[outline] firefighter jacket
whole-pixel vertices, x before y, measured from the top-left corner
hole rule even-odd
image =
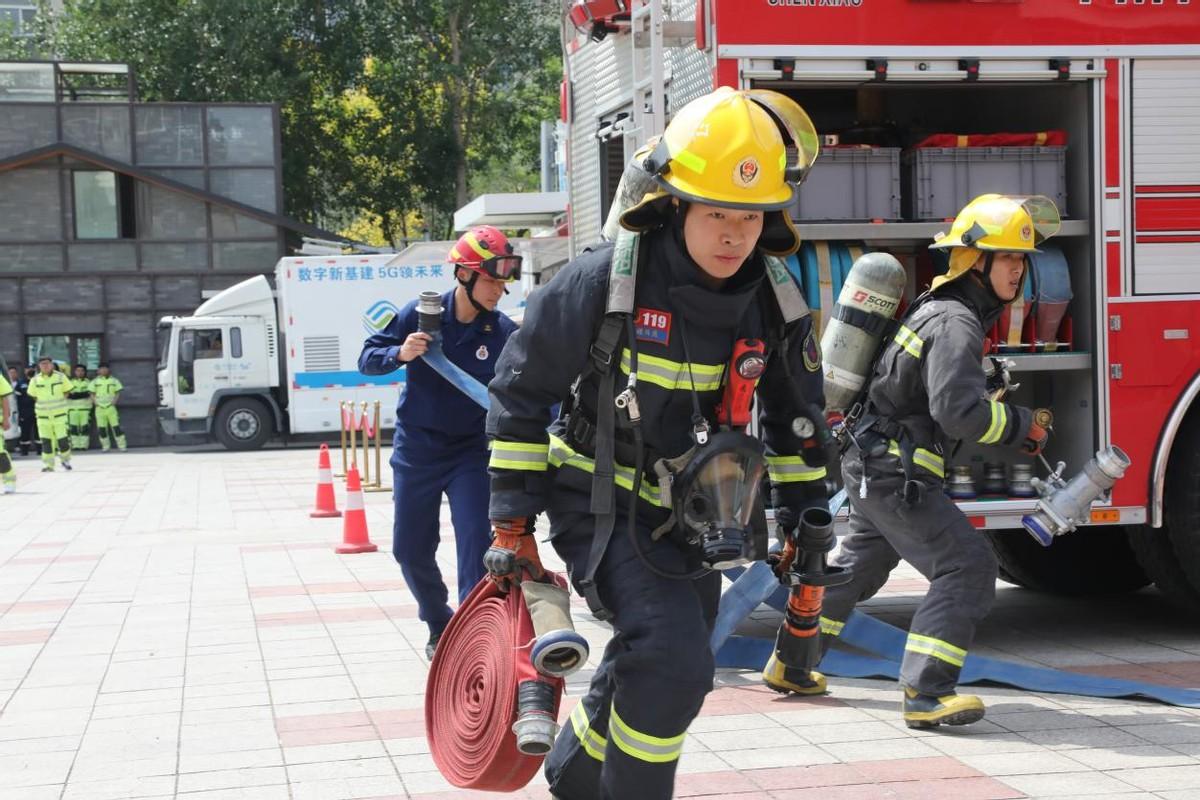
[[[35,411],[38,417],[43,418],[67,413],[67,396],[71,390],[72,381],[59,371],[52,371],[48,376],[40,372],[31,379],[28,391],[30,396],[36,399]]]
[[[1004,306],[971,272],[916,303],[878,359],[869,391],[868,412],[898,424],[916,446],[915,465],[944,478],[944,465],[936,450],[949,453],[958,442],[1020,447],[1031,425],[1032,411],[1015,404],[987,399],[983,366],[984,332],[994,324]]]
[[[123,384],[114,376],[110,375],[106,377],[101,376],[95,378],[91,381],[90,390],[94,396],[96,407],[109,407],[115,405],[116,398],[123,390]]]
[[[403,307],[382,332],[367,338],[358,360],[359,370],[366,375],[383,375],[405,367],[405,383],[396,408],[397,436],[403,430],[417,428],[433,431],[455,439],[476,440],[479,447],[483,446],[484,410],[420,358],[404,364],[397,361],[397,356],[406,338],[418,329],[417,299]],[[454,314],[455,289],[442,294],[441,345],[447,358],[485,385],[493,376],[497,358],[516,325],[507,315],[496,311],[479,313],[470,323],[460,323]]]
[[[820,358],[810,316],[801,317],[783,335],[777,303],[764,277],[765,263],[757,253],[718,292],[701,284],[699,267],[686,255],[677,225],[642,234],[632,325],[637,353],[637,384],[646,472],[639,494],[643,503],[666,507],[650,470],[655,458],[680,456],[693,446],[693,387],[712,431],[718,430],[715,409],[722,397],[726,370],[737,338],[778,340],[757,387],[762,431],[776,503],[804,507],[825,499],[825,468],[805,466],[791,423],[801,411],[799,397],[823,407]],[[490,517],[496,519],[536,515],[547,508],[552,487],[564,485],[586,493],[591,487],[597,402],[614,403],[614,397],[598,398],[600,377],[589,369],[591,349],[604,316],[613,246],[606,245],[581,255],[530,297],[522,326],[503,350],[491,385],[487,430],[492,441]],[[634,446],[627,421],[617,413],[615,476],[619,505],[625,505],[633,486]],[[626,332],[614,353],[614,395],[627,386],[632,354]],[[570,406],[571,386],[581,374],[577,406]],[[551,407],[562,402],[563,414],[548,428]],[[785,376],[783,361],[785,349],[796,390]],[[769,338],[768,325],[775,323],[781,335]]]

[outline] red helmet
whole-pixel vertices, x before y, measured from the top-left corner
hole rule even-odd
[[[493,226],[484,225],[471,228],[459,238],[449,252],[449,262],[456,267],[461,267],[495,279],[509,282],[519,280],[522,257],[513,253],[513,247],[504,234]]]

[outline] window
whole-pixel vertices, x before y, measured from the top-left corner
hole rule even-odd
[[[242,340],[240,327],[232,327],[230,331],[230,353],[232,358],[242,358]]]
[[[72,171],[74,224],[76,239],[101,239],[134,238],[136,234],[134,208],[134,195],[135,181],[129,176],[106,171],[84,171]]]
[[[119,208],[117,190],[117,177],[115,173],[104,171],[74,171],[72,175],[75,225],[75,239],[114,239],[119,237]]]
[[[196,329],[195,334],[195,360],[223,358],[223,350],[222,329]]]
[[[82,364],[90,371],[97,369],[101,360],[102,344],[102,337],[91,335],[37,335],[26,337],[27,363],[35,363],[43,356],[49,356],[57,363],[66,363],[72,366]]]

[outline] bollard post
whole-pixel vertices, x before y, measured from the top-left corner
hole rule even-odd
[[[360,428],[363,432],[362,441],[363,464],[362,475],[362,484],[367,487],[371,484],[370,461],[370,446],[371,432],[367,412],[368,403],[365,401],[361,401],[361,414],[358,418]]]
[[[374,406],[375,463],[375,473],[373,485],[363,487],[365,492],[376,492],[391,491],[391,487],[382,485],[381,439],[381,401],[375,400]]]
[[[357,472],[357,425],[353,415],[353,401],[347,403],[348,409],[348,413],[347,418],[349,430],[350,452],[350,468]],[[349,474],[349,470],[347,470],[347,478]]]
[[[335,473],[333,477],[345,477],[347,472],[347,454],[346,405],[345,401],[339,401],[339,417],[340,439],[341,458],[342,468],[340,473]]]

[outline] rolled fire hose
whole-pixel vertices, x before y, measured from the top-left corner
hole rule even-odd
[[[488,577],[481,580],[452,618],[439,641],[428,675],[425,709],[426,734],[434,761],[442,775],[456,787],[497,792],[514,791],[526,785],[536,774],[557,733],[557,716],[565,677],[585,665],[589,651],[586,640],[573,630],[565,581],[560,575],[545,573],[553,583],[526,582],[504,593]]]

